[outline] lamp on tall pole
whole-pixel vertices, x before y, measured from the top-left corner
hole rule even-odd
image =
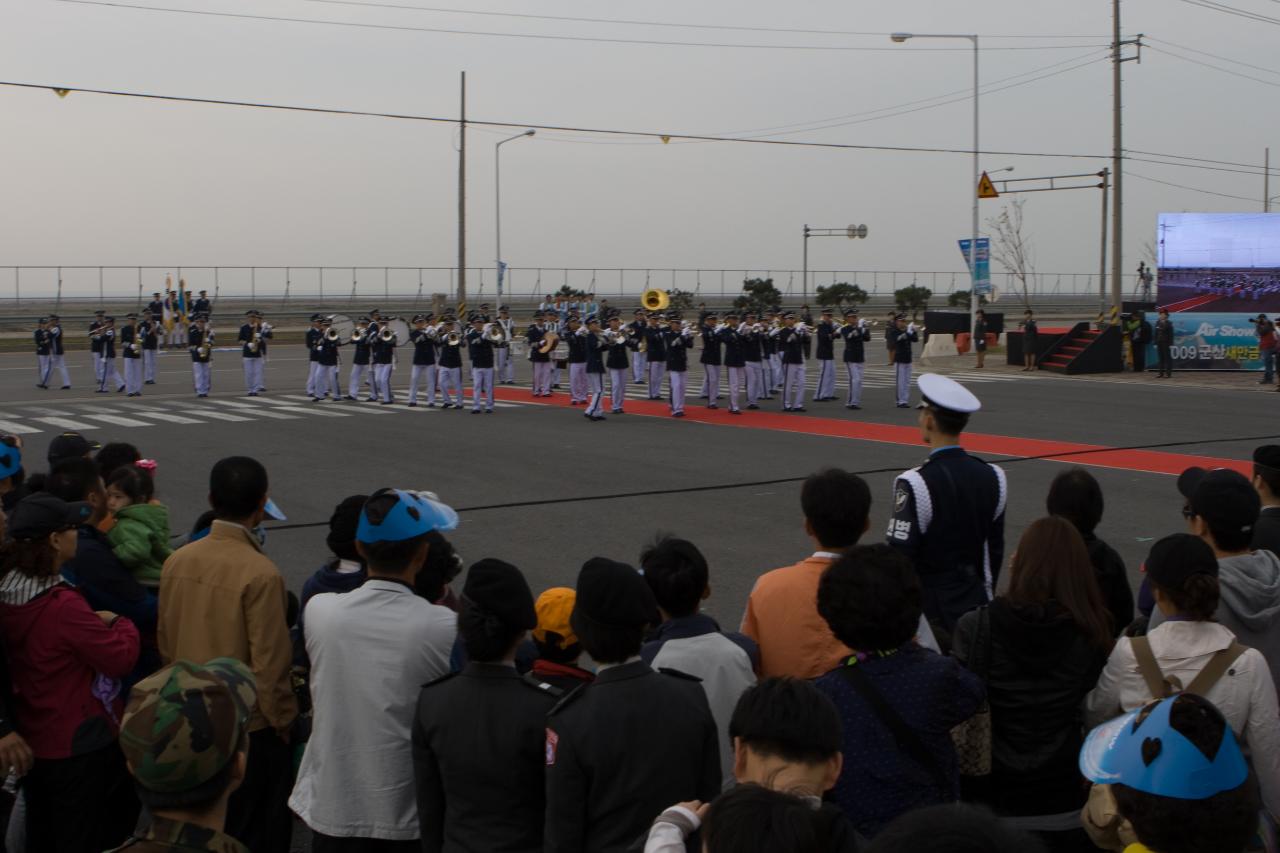
[[[968,259],[971,276],[970,301],[971,327],[975,321],[981,298],[978,292],[977,265],[980,223],[978,185],[981,180],[981,171],[979,163],[979,128],[979,36],[975,34],[922,34],[898,32],[891,35],[891,41],[895,43],[904,43],[910,39],[926,38],[931,39],[963,39],[971,41],[973,46],[973,79],[974,83],[973,104],[973,174],[968,183],[968,196],[972,201],[972,240]]]
[[[497,300],[499,305],[502,305],[503,287],[503,282],[505,270],[502,259],[501,242],[500,173],[500,149],[503,144],[521,138],[534,136],[536,131],[532,128],[523,132],[504,139],[496,143],[495,148],[495,224]]]

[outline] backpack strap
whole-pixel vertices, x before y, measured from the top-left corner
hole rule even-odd
[[[1202,670],[1197,675],[1183,691],[1203,697],[1226,672],[1237,659],[1250,648],[1234,641],[1227,649],[1217,651]]]
[[[1131,638],[1131,645],[1139,670],[1145,681],[1152,698],[1157,699],[1167,698],[1173,693],[1171,686],[1166,679],[1153,653],[1148,636]]]

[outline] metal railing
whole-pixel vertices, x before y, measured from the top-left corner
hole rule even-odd
[[[207,290],[209,296],[278,304],[353,301],[360,299],[430,300],[436,294],[452,303],[456,295],[458,269],[451,267],[359,266],[151,266],[0,266],[0,304],[23,303],[58,306],[64,303],[148,301],[152,293],[184,280],[189,291]],[[807,285],[800,270],[635,268],[598,269],[592,268],[508,268],[503,297],[518,302],[536,301],[565,287],[591,293],[614,302],[637,298],[646,288],[679,289],[712,304],[732,301],[747,279],[771,278],[787,303],[798,305],[806,297],[816,305],[816,288],[842,282],[859,285],[876,303],[891,299],[895,290],[912,285],[927,287],[937,298],[970,287],[967,271],[850,270],[809,270]],[[1033,300],[1083,301],[1098,297],[1098,273],[1036,272],[1027,282],[1027,295]],[[497,300],[495,271],[490,267],[467,268],[467,296],[470,303]],[[1011,273],[992,273],[993,282],[1009,303],[1022,300],[1022,286]],[[1137,292],[1137,277],[1129,274],[1123,283],[1126,297]]]

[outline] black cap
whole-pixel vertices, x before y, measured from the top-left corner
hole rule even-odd
[[[126,319],[131,320],[136,320],[138,315],[135,313],[131,312],[126,315]]]
[[[851,307],[844,310],[844,317],[854,316],[858,316],[858,309]]]
[[[322,315],[315,313],[317,314],[312,314],[310,318],[310,322],[314,323],[322,321]]]
[[[509,312],[510,310],[509,306],[504,304],[505,305],[500,305],[498,309],[500,312],[505,311]]]
[[[356,534],[362,510],[369,497],[368,495],[354,495],[346,498],[335,508],[329,520],[329,532],[325,541],[332,552],[349,549],[356,540]]]
[[[479,608],[494,615],[506,625],[513,628],[531,630],[537,627],[537,620],[534,598],[525,578],[517,567],[503,561],[489,558],[473,564],[469,569],[462,592],[463,598]]]
[[[1243,475],[1233,470],[1221,468],[1209,470],[1198,467],[1191,467],[1182,472],[1177,481],[1178,490],[1187,499],[1194,514],[1210,522],[1237,530],[1242,533],[1252,531],[1261,509],[1261,499],[1249,480]]]
[[[37,492],[23,499],[18,503],[9,517],[8,526],[9,533],[16,540],[37,540],[59,531],[76,527],[87,522],[93,513],[88,502],[68,503],[46,492]]]
[[[483,320],[482,316],[478,313],[472,311],[468,316],[468,321],[472,323],[478,322],[482,322]]]
[[[105,311],[101,309],[94,311],[95,316],[100,316],[105,314]]]
[[[100,443],[88,440],[78,432],[66,432],[57,436],[51,441],[47,453],[47,460],[51,466],[63,460],[82,457],[91,452],[101,448]]]
[[[821,310],[821,315],[833,315],[833,309],[829,307],[826,307]]]
[[[584,564],[578,577],[575,617],[584,617],[601,625],[625,627],[634,627],[660,623],[661,619],[654,596],[641,574],[631,566],[596,556]]]
[[[1280,474],[1280,445],[1264,445],[1255,449],[1252,456],[1252,461],[1259,466],[1272,469]]]
[[[1194,575],[1208,575],[1216,577],[1219,572],[1218,562],[1213,550],[1204,540],[1194,535],[1182,533],[1168,536],[1153,544],[1145,562],[1145,572],[1151,581],[1167,589],[1177,590],[1182,589],[1187,579]]]

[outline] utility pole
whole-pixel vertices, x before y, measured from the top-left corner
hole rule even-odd
[[[1107,237],[1108,195],[1110,188],[1110,169],[1104,168],[1100,174],[1102,179],[1101,190],[1102,199],[1101,224],[1100,265],[1099,291],[1100,299],[1099,330],[1106,321],[1106,278],[1107,256]]]
[[[457,305],[463,305],[466,301],[466,173],[466,93],[465,70],[461,74],[461,103],[459,149],[458,206],[458,270]],[[463,322],[465,318],[459,317],[459,323]]]
[[[1136,59],[1140,61],[1141,33],[1136,39],[1122,40],[1121,11],[1121,0],[1113,0],[1113,151],[1112,178],[1114,207],[1113,212],[1112,279],[1111,285],[1113,306],[1112,322],[1118,325],[1123,296],[1123,178],[1122,63]],[[1123,48],[1135,44],[1138,48],[1137,56],[1124,57]]]
[[[1270,167],[1269,166],[1270,161],[1269,154],[1270,149],[1267,147],[1264,153],[1264,191],[1263,195],[1264,201],[1264,212],[1270,212],[1270,204],[1271,198],[1269,188]]]

